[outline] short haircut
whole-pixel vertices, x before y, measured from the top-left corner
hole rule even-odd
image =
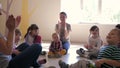
[[[67,14],[64,12],[60,12],[60,14],[62,14],[66,16],[67,18]]]
[[[120,29],[120,24],[117,24],[115,27],[119,29]]]

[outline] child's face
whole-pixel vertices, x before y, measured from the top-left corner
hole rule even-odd
[[[54,41],[58,41],[58,39],[59,39],[57,34],[55,34],[52,36],[53,40]]]
[[[99,33],[99,32],[98,28],[94,29],[96,30],[90,31],[92,35],[98,35]]]
[[[120,37],[118,35],[118,31],[117,30],[113,30],[109,32],[106,38],[106,39],[108,43],[109,44],[113,45],[117,45],[120,41]]]
[[[32,30],[31,33],[32,36],[35,36],[39,34],[39,30],[37,28],[36,30]]]
[[[18,35],[15,35],[15,43],[17,44],[21,39],[21,35],[20,34],[16,34]]]

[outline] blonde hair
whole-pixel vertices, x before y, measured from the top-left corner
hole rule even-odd
[[[52,33],[52,37],[55,35],[59,36],[58,35],[57,33],[56,33]]]
[[[60,39],[59,35],[56,33],[52,33],[52,39],[54,35],[55,37],[55,34],[58,38],[59,39]]]

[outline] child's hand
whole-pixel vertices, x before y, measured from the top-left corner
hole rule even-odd
[[[6,27],[7,27],[9,31],[13,31],[15,28],[15,19],[13,15],[10,15],[7,20],[6,23]]]
[[[86,44],[83,46],[87,49],[93,49],[93,46]]]
[[[89,45],[91,46],[88,46],[88,48],[93,49],[93,46]]]

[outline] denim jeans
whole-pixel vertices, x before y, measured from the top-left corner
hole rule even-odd
[[[9,68],[30,68],[30,67],[33,63],[34,62],[37,60],[42,50],[42,48],[40,44],[34,44],[28,47],[18,55],[14,57],[14,58],[10,60],[8,67]]]
[[[66,50],[66,54],[67,53],[70,47],[70,42],[68,41],[64,42],[62,42],[63,48],[64,49]]]

